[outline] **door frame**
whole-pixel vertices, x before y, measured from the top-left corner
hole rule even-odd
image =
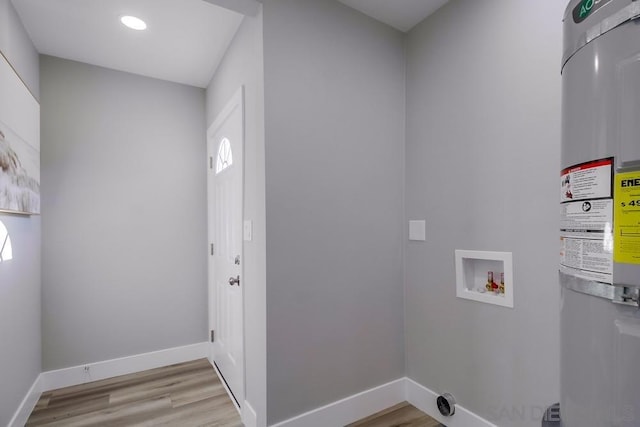
[[[245,171],[245,141],[246,133],[245,128],[246,124],[244,98],[244,85],[241,85],[234,93],[208,129],[206,134],[207,160],[207,256],[208,320],[209,334],[217,329],[216,318],[217,289],[215,285],[215,260],[210,248],[213,242],[215,204],[214,189],[210,184],[210,173],[215,173],[215,161],[217,154],[217,144],[212,144],[212,139],[219,129],[236,109],[240,109],[242,126],[239,144],[242,150],[241,197],[241,211],[240,226],[243,230],[244,219]],[[230,391],[214,363],[213,356],[213,341],[209,338],[209,360],[214,368],[230,398],[237,410],[242,416],[242,410],[237,404],[244,404],[246,385],[245,328],[245,290],[244,280],[245,276],[244,237],[241,234],[240,259],[241,294],[242,320],[241,336],[242,354],[241,366],[242,370],[242,390],[234,394]]]

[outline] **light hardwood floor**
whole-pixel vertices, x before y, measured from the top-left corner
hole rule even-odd
[[[423,412],[406,402],[399,404],[352,424],[346,427],[438,427],[443,426],[438,422]]]
[[[42,394],[25,426],[67,427],[98,426],[117,427],[121,426],[232,427],[243,427],[239,415],[212,367],[206,359],[194,361],[46,392]],[[385,410],[352,424],[346,427],[440,427],[439,423],[406,402]]]
[[[195,361],[56,390],[43,393],[25,426],[61,426],[68,427],[91,426],[175,426],[194,427],[199,426],[242,427],[239,415],[210,364],[205,358]]]

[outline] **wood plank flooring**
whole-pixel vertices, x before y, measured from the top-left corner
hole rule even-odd
[[[105,426],[113,427],[128,426],[144,427],[167,426],[194,427],[206,426],[217,427],[243,427],[239,415],[212,367],[206,359],[194,361],[46,392],[42,394],[25,426],[66,427]],[[439,423],[408,403],[404,402],[352,424],[346,427],[442,427]]]
[[[76,386],[51,391],[43,393],[25,426],[70,427],[93,426],[167,426],[194,427],[198,426],[233,427],[242,427],[239,415],[212,367],[206,359],[194,361]]]
[[[438,422],[407,402],[403,402],[364,419],[351,424],[345,427],[444,427]]]

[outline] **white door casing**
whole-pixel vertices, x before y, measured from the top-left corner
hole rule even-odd
[[[242,233],[243,212],[244,97],[242,86],[234,95],[207,131],[208,170],[208,234],[210,243],[208,268],[209,294],[209,321],[211,330],[215,331],[210,354],[211,362],[215,364],[222,375],[238,406],[242,405],[244,398],[244,336],[243,313],[244,301]]]

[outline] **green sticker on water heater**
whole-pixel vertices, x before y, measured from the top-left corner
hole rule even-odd
[[[608,3],[611,0],[582,0],[573,10],[573,19],[575,23],[580,23],[587,19],[590,15],[601,7]]]

